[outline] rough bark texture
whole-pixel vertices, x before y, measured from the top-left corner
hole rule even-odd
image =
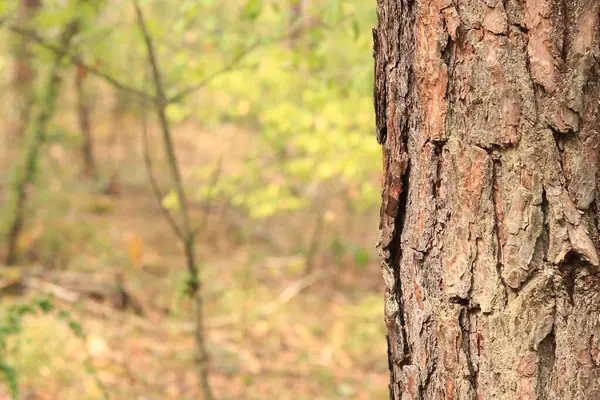
[[[600,346],[599,199],[597,172],[599,155],[600,103],[600,0],[378,0],[378,25],[374,32],[376,134],[383,148],[382,202],[380,244],[385,283],[385,320],[388,327],[390,395],[393,399],[600,399]]]

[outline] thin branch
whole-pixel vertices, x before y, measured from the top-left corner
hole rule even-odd
[[[163,206],[162,203],[164,196],[156,179],[149,150],[148,129],[145,112],[142,116],[143,150],[144,160],[148,177],[155,197],[162,212],[165,218],[173,230],[180,240],[185,241],[185,238],[183,233],[170,211]]]
[[[66,61],[67,61],[71,64],[79,66],[91,74],[101,78],[116,88],[135,95],[146,101],[154,101],[153,96],[150,95],[141,90],[126,84],[113,77],[107,73],[99,69],[95,66],[86,63],[76,54],[67,54],[68,50],[47,41],[34,32],[6,23],[2,24],[0,20],[0,26],[4,26],[8,30],[18,34],[29,40],[33,41],[42,47],[58,55],[64,55]]]
[[[169,124],[165,110],[166,104],[164,91],[161,74],[154,48],[153,42],[146,25],[145,19],[137,1],[133,1],[138,21],[138,24],[144,40],[148,54],[148,61],[150,65],[155,88],[155,101],[154,103],[160,124],[164,143],[166,148],[168,161],[180,205],[182,211],[183,223],[182,230],[186,239],[190,232],[189,223],[189,216],[186,198],[179,169],[179,164],[177,160],[173,143]]]
[[[188,270],[190,275],[188,284],[190,296],[194,298],[196,307],[195,313],[196,319],[195,337],[197,350],[197,364],[198,372],[202,386],[205,400],[214,400],[214,396],[209,381],[209,364],[208,353],[205,341],[204,316],[201,281],[199,271],[195,261],[194,234],[190,226],[190,217],[185,190],[183,184],[175,151],[168,119],[166,115],[166,99],[161,74],[152,39],[149,32],[141,9],[137,0],[133,0],[138,25],[143,37],[152,74],[156,93],[154,104],[160,126],[170,168],[181,210],[181,229],[184,239],[184,248]]]
[[[241,52],[223,68],[215,71],[197,83],[183,90],[171,97],[166,101],[169,103],[174,103],[179,102],[195,92],[205,87],[216,78],[234,69],[237,65],[257,48],[259,47],[261,41],[258,41],[253,44]]]
[[[195,237],[198,233],[206,228],[208,221],[208,217],[211,206],[211,198],[214,193],[214,190],[221,177],[223,157],[220,157],[216,167],[212,175],[207,193],[207,196],[202,207],[204,212],[202,221],[197,228],[193,230],[193,234]]]
[[[254,51],[260,47],[264,43],[268,43],[270,44],[286,40],[295,35],[297,35],[301,27],[291,28],[291,30],[285,34],[278,37],[266,38],[262,40],[258,39],[252,44],[243,50],[226,65],[222,68],[215,71],[207,76],[199,82],[194,84],[171,97],[167,101],[169,104],[178,102],[182,100],[197,91],[205,87],[216,78],[232,70],[242,61]]]
[[[187,199],[173,142],[170,125],[166,113],[166,100],[161,73],[152,38],[148,30],[143,13],[137,0],[133,0],[138,25],[143,37],[155,89],[154,106],[161,129],[162,137],[165,147],[167,159],[178,200],[181,211],[181,229],[187,261],[187,265],[190,275],[190,289],[194,295],[198,290],[199,285],[198,272],[194,257],[193,246],[193,235],[190,226],[190,220]]]

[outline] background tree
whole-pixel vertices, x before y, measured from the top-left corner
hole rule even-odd
[[[88,74],[86,70],[82,67],[77,67],[75,77],[75,83],[77,99],[78,124],[82,137],[82,144],[81,149],[84,175],[88,178],[95,178],[97,175],[95,158],[94,153],[93,138],[91,130],[91,100],[86,87],[86,78]]]
[[[22,160],[14,174],[12,180],[10,208],[9,212],[11,217],[8,230],[8,241],[6,261],[6,265],[12,265],[17,261],[18,242],[24,226],[25,221],[28,193],[35,184],[36,177],[40,161],[40,151],[47,132],[49,122],[54,113],[61,84],[61,78],[60,74],[64,56],[69,50],[70,44],[78,29],[78,24],[75,20],[68,23],[63,29],[60,36],[60,45],[63,50],[55,55],[55,58],[46,80],[41,103],[37,114],[33,117],[32,121],[28,122]]]
[[[599,143],[600,56],[599,3],[595,1],[494,1],[478,2],[379,0],[374,38],[377,137],[383,148],[384,162],[380,241],[385,282],[385,319],[388,330],[391,399],[594,399],[600,397],[600,293],[597,171]]]
[[[10,117],[12,125],[9,131],[10,138],[23,138],[30,115],[30,111],[34,101],[33,84],[35,77],[33,57],[30,44],[23,38],[15,38],[14,43],[13,91],[14,92],[13,111]],[[20,0],[18,5],[19,25],[24,28],[29,26],[35,14],[41,6],[41,0]]]
[[[383,336],[381,281],[374,243],[379,201],[380,146],[373,140],[371,28],[375,23],[375,3],[358,0],[248,0],[229,2],[214,0],[139,0],[139,13],[131,0],[45,0],[26,27],[21,22],[18,0],[0,1],[0,87],[12,88],[13,42],[27,42],[37,77],[32,83],[33,104],[28,126],[36,125],[39,112],[47,110],[42,135],[0,146],[8,155],[0,157],[0,348],[0,397],[13,397],[120,399],[155,397],[168,399],[239,397],[276,398],[292,388],[296,398],[381,398],[386,392],[385,343],[373,339]],[[93,136],[93,152],[97,179],[82,179],[81,163],[87,129]],[[43,295],[55,306],[43,314],[21,314]],[[55,319],[68,312],[82,325],[70,331]],[[61,41],[60,34],[74,20],[78,26],[69,44]],[[54,65],[59,78],[51,98],[46,89]],[[36,172],[25,176],[23,164],[26,153]],[[15,267],[1,265],[11,251]],[[207,358],[211,360],[209,390]],[[46,109],[50,97],[55,107]]]

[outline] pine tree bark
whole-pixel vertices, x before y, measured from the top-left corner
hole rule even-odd
[[[382,207],[379,245],[385,282],[385,319],[388,329],[391,399],[600,399],[600,316],[599,227],[600,199],[598,181],[600,111],[600,1],[591,0],[378,0],[378,24],[374,32],[375,83],[374,88],[378,139],[383,149]]]

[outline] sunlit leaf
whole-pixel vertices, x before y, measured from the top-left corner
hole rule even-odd
[[[180,207],[180,204],[179,199],[177,195],[174,191],[171,191],[164,197],[161,203],[161,204],[164,208],[168,210],[179,211]]]
[[[252,21],[258,18],[261,14],[263,5],[262,0],[248,0],[242,10],[242,15],[244,18]]]

